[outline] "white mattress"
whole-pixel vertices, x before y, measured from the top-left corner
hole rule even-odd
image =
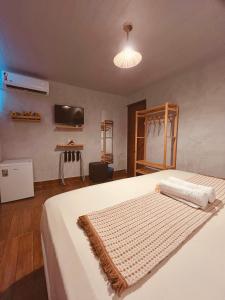
[[[76,223],[78,217],[91,211],[98,210],[147,193],[153,191],[158,181],[169,176],[174,176],[185,179],[189,178],[195,174],[180,171],[168,170],[148,175],[131,178],[88,187],[61,194],[48,199],[45,203],[42,217],[41,228],[47,285],[50,300],[105,300],[109,299],[144,300],[213,300],[225,300],[225,260],[224,256],[225,250],[225,209],[223,209],[215,216],[189,241],[158,270],[150,277],[146,278],[123,294],[120,298],[113,293],[100,269],[98,261],[93,254],[86,236]]]

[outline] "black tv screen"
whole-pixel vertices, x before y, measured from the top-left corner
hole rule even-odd
[[[84,109],[81,107],[74,107],[66,105],[55,105],[55,123],[61,124],[72,125],[72,126],[79,125],[83,125],[84,123]]]

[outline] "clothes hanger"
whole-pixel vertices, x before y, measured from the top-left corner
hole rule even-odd
[[[161,127],[161,118],[159,116],[158,121],[159,124],[158,125],[158,137],[160,135]]]
[[[154,123],[153,135],[155,135],[156,123],[156,118],[153,117],[153,125]]]
[[[151,132],[151,126],[152,122],[151,118],[148,118],[147,121],[147,137]]]
[[[170,127],[170,137],[174,136],[173,135],[172,128],[173,117],[169,117]]]

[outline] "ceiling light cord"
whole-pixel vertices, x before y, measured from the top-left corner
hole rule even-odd
[[[129,32],[127,32],[126,35],[127,43],[129,40]]]
[[[125,23],[123,26],[123,30],[126,32],[127,42],[129,41],[129,34],[132,30],[133,29],[133,25],[130,23]]]

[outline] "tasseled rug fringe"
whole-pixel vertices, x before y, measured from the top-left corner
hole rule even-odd
[[[100,262],[100,264],[108,279],[113,290],[119,295],[128,287],[128,284],[119,272],[113,263],[106,250],[103,244],[94,228],[91,224],[87,216],[80,216],[78,220],[78,225],[84,230],[88,237],[94,253],[99,258]]]

